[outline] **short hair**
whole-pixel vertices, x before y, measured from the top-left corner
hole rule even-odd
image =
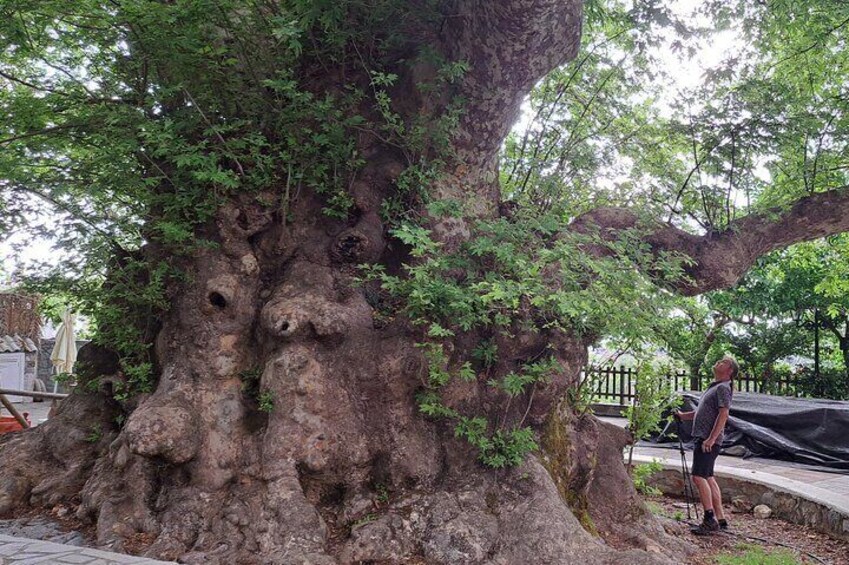
[[[724,356],[722,361],[727,362],[731,368],[731,377],[732,379],[736,378],[739,372],[739,365],[733,357],[729,356]]]

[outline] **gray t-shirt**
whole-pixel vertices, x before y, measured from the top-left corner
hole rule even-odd
[[[694,418],[692,436],[696,438],[707,439],[710,435],[719,414],[720,408],[730,408],[733,394],[732,390],[728,382],[714,382],[702,395]],[[724,430],[717,439],[717,443],[720,445],[724,437]]]

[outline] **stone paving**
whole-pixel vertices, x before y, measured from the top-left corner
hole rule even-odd
[[[21,413],[29,413],[29,419],[34,426],[46,420],[52,403],[48,401],[41,402],[23,401],[21,402],[13,402],[14,407]],[[0,404],[0,413],[5,416],[9,415],[7,411]]]
[[[775,516],[792,523],[802,524],[839,539],[849,540],[849,494],[844,494],[849,483],[849,476],[769,464],[762,459],[755,461],[720,455],[714,469],[727,503],[749,509],[759,504],[765,504],[771,508]],[[649,483],[667,494],[681,496],[685,487],[682,478],[680,453],[676,450],[639,447],[635,451],[634,462],[639,464],[657,461],[662,465],[662,471],[649,479]],[[692,462],[692,453],[687,453],[688,464]]]
[[[55,521],[41,516],[21,518],[0,520],[0,534],[17,538],[24,538],[45,541],[65,545],[82,547],[86,545],[86,540],[79,531],[68,531]]]
[[[0,534],[0,565],[22,565],[39,564],[43,565],[60,564],[91,565],[165,565],[172,562],[158,561],[140,557],[97,550],[77,545],[80,541],[68,538],[68,542],[74,545],[44,541]],[[28,401],[15,403],[15,407],[21,412],[27,412],[34,426],[46,420],[51,405],[49,401],[38,403]]]
[[[776,511],[776,515],[791,522],[808,525],[835,537],[849,540],[849,473],[832,473],[799,466],[791,466],[767,459],[759,458],[745,459],[721,454],[716,461],[715,471],[723,490],[723,498],[729,500],[735,496],[740,496],[753,504],[765,503]],[[665,492],[680,494],[683,490],[680,452],[676,449],[661,448],[638,445],[634,452],[634,462],[639,463],[659,461],[665,470],[657,478],[659,488]],[[605,417],[601,420],[621,426],[625,425],[625,419]],[[692,452],[686,452],[687,463],[692,465]]]
[[[0,535],[0,565],[61,564],[92,565],[166,565],[171,562],[157,561],[140,557],[113,553],[88,548],[71,546],[54,543]]]
[[[820,471],[814,469],[761,458],[745,458],[726,455],[720,455],[717,459],[716,464],[725,467],[765,473],[810,485],[826,490],[842,499],[849,496],[849,471],[837,472]],[[676,446],[672,449],[638,445],[634,453],[664,459],[668,459],[680,464],[680,454]],[[628,421],[623,418],[602,417],[601,420],[620,426],[625,427]],[[688,462],[692,457],[692,452],[687,452]],[[849,500],[841,501],[849,505]]]
[[[769,481],[777,486],[787,486],[806,492],[815,497],[825,497],[828,501],[849,513],[849,472],[839,473],[815,470],[801,466],[794,466],[761,458],[752,458],[744,459],[740,457],[721,455],[717,458],[716,466],[733,475],[743,477],[748,475]],[[635,451],[635,455],[641,455],[641,458],[657,459],[680,467],[680,452],[676,449],[650,447],[639,445]],[[600,419],[621,426],[625,426],[626,420],[622,418],[605,418]],[[687,451],[687,461],[691,463],[692,453]]]
[[[21,413],[28,412],[30,421],[34,427],[48,419],[47,415],[50,410],[50,400],[46,400],[43,402],[33,402],[29,401],[21,402],[13,402],[14,407]],[[4,416],[7,415],[6,411],[2,410]]]

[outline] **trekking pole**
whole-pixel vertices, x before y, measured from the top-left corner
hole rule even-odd
[[[677,424],[677,431],[679,446],[679,451],[681,459],[682,473],[682,477],[684,485],[684,494],[687,507],[687,516],[688,520],[692,520],[691,513],[691,500],[696,519],[698,521],[698,511],[695,502],[694,494],[692,490],[691,480],[682,438],[681,433],[681,420],[676,418]]]

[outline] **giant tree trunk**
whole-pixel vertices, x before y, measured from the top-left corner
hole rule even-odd
[[[138,533],[152,540],[145,554],[192,563],[562,563],[653,562],[658,559],[637,550],[624,557],[590,533],[613,533],[659,551],[661,532],[635,498],[621,463],[622,435],[588,421],[574,422],[567,409],[553,410],[586,361],[586,341],[562,332],[527,334],[499,345],[502,359],[494,371],[505,373],[551,344],[564,369],[552,382],[519,399],[505,417],[525,419],[539,431],[550,454],[534,454],[519,468],[497,471],[479,465],[474,449],[454,438],[451,426],[425,419],[414,400],[427,372],[412,327],[402,318],[387,324],[374,319],[373,301],[353,279],[358,263],[379,262],[396,271],[407,258],[398,242],[388,244],[378,210],[405,165],[393,148],[367,136],[358,143],[368,162],[351,189],[356,209],[348,221],[332,221],[322,214],[323,199],[304,190],[287,214],[276,214],[246,195],[223,202],[215,220],[199,230],[218,245],[181,260],[190,280],[177,290],[154,346],[159,382],[153,393],[122,407],[102,394],[78,392],[65,402],[57,417],[37,429],[1,439],[3,478],[0,482],[0,513],[22,506],[79,501],[78,516],[96,523],[98,545],[119,550]],[[435,69],[411,68],[392,94],[405,118],[441,105],[452,96],[464,96],[467,106],[454,140],[453,155],[434,189],[436,196],[463,201],[477,218],[498,214],[497,153],[526,93],[548,70],[574,56],[580,33],[580,3],[547,2],[460,2],[435,39],[448,60],[468,60],[472,68],[452,92],[419,93],[415,83]],[[472,413],[487,413],[500,403],[482,375],[480,382],[451,388],[451,402]],[[465,220],[431,218],[434,235],[449,249],[471,236]],[[617,518],[641,525],[624,533],[615,527]],[[129,412],[122,426],[116,416]]]
[[[574,423],[568,413],[551,415],[542,431],[548,451],[509,471],[495,471],[479,466],[470,447],[454,439],[449,428],[427,421],[418,412],[414,397],[421,384],[422,361],[402,323],[375,329],[368,303],[333,254],[341,226],[329,231],[317,210],[320,203],[303,201],[293,228],[277,226],[251,242],[252,229],[221,217],[222,250],[194,258],[195,280],[178,298],[156,344],[162,370],[157,391],[141,400],[120,431],[113,420],[119,409],[99,394],[76,393],[66,401],[57,417],[36,429],[3,439],[2,510],[25,504],[49,505],[79,497],[79,516],[96,521],[98,545],[121,550],[123,542],[141,531],[155,538],[146,555],[199,563],[348,563],[357,562],[496,563],[653,562],[646,553],[618,554],[587,532],[570,508],[570,501],[588,529],[612,530],[606,519],[642,522],[641,545],[659,549],[645,534],[662,535],[635,501],[621,463],[622,438],[588,421]],[[564,341],[561,353],[569,372],[549,392],[553,400],[576,374],[584,358],[583,343]],[[261,367],[260,387],[273,397],[274,407],[266,414],[243,390],[242,372]],[[92,440],[91,429],[103,429],[103,437]],[[592,505],[600,500],[601,515]]]
[[[97,523],[97,545],[121,550],[123,542],[141,532],[153,538],[146,555],[195,563],[349,563],[358,562],[493,563],[656,562],[650,554],[634,550],[623,557],[587,531],[614,532],[616,518],[641,525],[622,535],[659,551],[661,533],[635,499],[620,459],[625,439],[612,430],[552,409],[584,364],[586,343],[564,334],[525,336],[504,347],[504,369],[553,340],[564,372],[535,394],[529,419],[540,431],[547,449],[516,469],[495,471],[478,464],[474,450],[454,437],[450,426],[429,421],[418,412],[415,395],[422,388],[424,365],[406,321],[377,325],[364,291],[353,283],[351,262],[380,258],[391,265],[400,254],[385,247],[375,211],[362,202],[357,222],[332,224],[321,214],[322,200],[307,196],[298,201],[288,224],[262,214],[260,207],[247,201],[222,207],[216,226],[207,226],[220,246],[192,257],[185,267],[194,276],[177,296],[155,344],[161,372],[155,392],[140,400],[121,429],[113,419],[120,409],[100,394],[77,393],[67,400],[57,417],[36,429],[3,440],[2,511],[24,504],[45,505],[79,497],[79,515]],[[468,408],[485,411],[492,399],[484,380],[451,393]],[[274,399],[270,411],[263,411],[244,385],[256,373],[261,397]],[[398,169],[390,159],[383,169],[371,168],[372,179]],[[101,438],[91,436],[92,428],[104,431]]]
[[[447,401],[471,414],[482,413],[534,426],[544,448],[517,468],[498,471],[482,467],[473,448],[455,438],[451,426],[423,418],[414,401],[427,372],[410,323],[374,319],[375,295],[353,282],[357,263],[381,263],[395,272],[407,258],[399,243],[388,241],[378,211],[405,166],[396,149],[368,135],[357,141],[367,163],[351,187],[356,209],[347,221],[330,220],[320,212],[325,202],[305,189],[283,215],[244,194],[223,202],[215,219],[199,231],[218,245],[178,260],[190,277],[176,292],[155,343],[158,383],[154,392],[122,407],[101,393],[75,392],[55,418],[36,429],[0,438],[0,513],[24,506],[78,501],[80,517],[96,522],[98,545],[118,549],[140,532],[152,540],[145,554],[192,563],[593,563],[678,561],[685,548],[671,543],[637,499],[620,459],[625,435],[588,417],[577,418],[561,400],[585,364],[587,339],[562,331],[521,332],[499,344],[500,359],[492,375],[449,387]],[[473,217],[498,215],[497,153],[525,95],[546,72],[576,55],[580,32],[581,2],[556,0],[457,1],[447,2],[445,20],[419,34],[449,61],[468,61],[470,69],[458,84],[445,84],[442,91],[419,91],[415,85],[436,71],[421,66],[404,70],[392,95],[403,118],[435,113],[454,96],[466,100],[452,154],[432,192],[436,197],[460,200]],[[657,249],[687,251],[695,260],[684,291],[694,292],[732,283],[760,252],[802,237],[813,205],[789,210],[784,227],[767,233],[755,222],[714,242],[661,226],[649,243]],[[513,402],[504,415],[503,400],[486,382],[536,355],[550,345],[563,371]],[[468,218],[429,218],[434,236],[449,250],[473,236]],[[589,223],[611,231],[633,227],[638,219],[628,211],[605,209],[579,219],[572,228],[585,231]],[[832,207],[821,223],[825,230],[841,229],[848,221]],[[465,335],[453,344],[458,351],[474,345],[477,335]],[[762,238],[754,249],[734,237]]]

